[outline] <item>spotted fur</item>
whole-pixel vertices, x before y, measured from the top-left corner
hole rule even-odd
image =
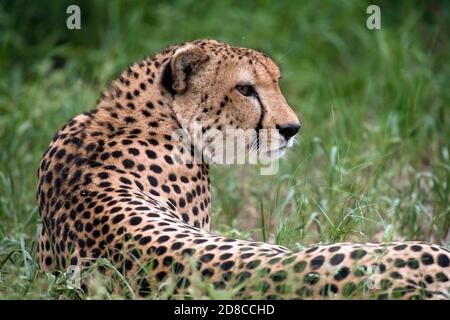
[[[40,266],[45,271],[63,270],[70,265],[88,266],[99,257],[107,258],[128,278],[143,297],[168,278],[176,279],[176,292],[189,292],[192,274],[196,272],[218,289],[238,288],[241,297],[250,297],[257,291],[265,298],[315,298],[319,297],[431,299],[449,298],[450,253],[438,245],[418,242],[370,243],[365,244],[343,243],[313,247],[294,252],[282,246],[224,238],[210,233],[211,195],[207,164],[188,163],[178,164],[173,157],[174,144],[170,134],[181,127],[189,131],[192,121],[199,121],[207,129],[224,130],[228,128],[277,128],[286,146],[298,129],[298,119],[285,100],[278,87],[279,69],[267,56],[254,50],[234,47],[212,40],[203,40],[171,47],[153,57],[132,65],[116,79],[102,97],[95,110],[73,118],[55,135],[40,164],[37,198],[43,226],[39,241]],[[294,126],[290,133],[281,132],[286,125]]]

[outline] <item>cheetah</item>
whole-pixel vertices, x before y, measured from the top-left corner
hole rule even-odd
[[[208,162],[175,161],[173,132],[181,128],[191,135],[193,122],[201,123],[203,130],[254,129],[253,146],[259,149],[258,131],[264,129],[274,129],[272,139],[281,141],[278,157],[292,145],[292,140],[300,128],[299,120],[286,101],[279,88],[280,70],[267,55],[251,49],[236,47],[213,40],[199,40],[170,47],[129,67],[105,91],[94,110],[74,117],[53,138],[40,164],[38,171],[37,201],[42,224],[39,241],[39,261],[42,271],[64,270],[70,266],[88,267],[100,258],[106,259],[128,279],[140,296],[148,296],[161,284],[174,278],[174,294],[189,294],[194,274],[217,289],[235,289],[240,298],[255,297],[256,292],[264,299],[366,298],[371,299],[445,299],[449,297],[450,283],[450,252],[441,246],[422,242],[359,243],[340,243],[309,247],[296,252],[278,245],[227,238],[210,233],[211,193]]]

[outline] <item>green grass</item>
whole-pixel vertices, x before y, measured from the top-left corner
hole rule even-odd
[[[450,4],[444,1],[416,1],[376,2],[381,6],[382,30],[372,31],[366,28],[366,8],[372,1],[251,2],[233,1],[207,2],[184,0],[168,4],[162,1],[145,2],[95,1],[47,1],[46,5],[24,1],[1,1],[0,13],[0,299],[26,299],[103,298],[132,297],[131,293],[115,295],[108,294],[102,285],[87,298],[68,284],[65,276],[57,278],[39,271],[36,256],[37,227],[39,222],[35,201],[36,171],[41,157],[53,134],[72,116],[93,108],[101,92],[116,75],[130,63],[172,44],[199,38],[215,38],[235,45],[258,48],[270,54],[280,65],[283,73],[282,88],[287,100],[300,116],[303,126],[299,144],[282,160],[279,174],[268,177],[259,175],[256,167],[213,168],[213,229],[226,235],[270,241],[296,248],[316,243],[328,243],[340,241],[427,240],[450,247],[450,170],[449,151],[450,123],[449,58],[450,46],[448,39]],[[65,28],[65,8],[71,3],[79,3],[82,11],[82,31],[70,31]],[[195,297],[230,298],[234,292],[218,292],[195,280]]]

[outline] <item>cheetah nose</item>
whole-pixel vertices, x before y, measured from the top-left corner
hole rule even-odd
[[[301,126],[300,123],[287,123],[289,124],[279,125],[276,126],[281,136],[282,135],[286,140],[287,141],[288,140],[296,134],[299,130]]]

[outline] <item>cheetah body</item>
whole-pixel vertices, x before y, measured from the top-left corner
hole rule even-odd
[[[175,293],[189,292],[192,277],[195,272],[217,289],[239,288],[241,297],[254,297],[257,292],[261,298],[369,297],[386,298],[448,298],[450,284],[449,251],[437,245],[419,242],[371,243],[366,244],[344,243],[313,247],[295,252],[281,246],[226,238],[209,233],[211,200],[208,164],[177,163],[173,156],[174,143],[170,134],[180,128],[188,128],[196,120],[209,129],[241,128],[282,128],[284,124],[298,123],[298,119],[287,104],[278,87],[279,69],[266,55],[253,50],[233,47],[213,40],[203,40],[171,47],[153,57],[132,65],[115,80],[99,101],[95,110],[75,117],[55,135],[41,162],[38,172],[39,181],[37,199],[43,224],[39,247],[41,268],[46,271],[63,270],[70,265],[89,266],[99,258],[106,258],[132,282],[135,289],[144,297],[166,279],[175,279]],[[286,146],[291,141],[289,135],[284,141]]]

